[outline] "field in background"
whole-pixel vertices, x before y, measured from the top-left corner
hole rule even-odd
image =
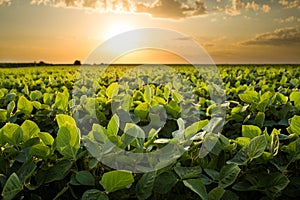
[[[300,74],[300,65],[255,65],[218,66],[226,94],[225,101],[220,106],[217,99],[210,97],[209,88],[216,86],[205,84],[203,74],[190,66],[172,66],[164,72],[160,67],[150,68],[144,71],[135,71],[135,65],[125,66],[118,65],[105,69],[101,67],[57,66],[48,66],[17,68],[0,68],[0,190],[4,199],[22,198],[31,199],[81,199],[262,199],[296,199],[300,197]],[[102,150],[113,151],[113,147],[106,149],[105,143],[107,139],[124,151],[149,153],[157,151],[170,144],[181,146],[186,140],[192,142],[185,153],[162,169],[153,164],[154,171],[142,174],[129,171],[115,170],[101,162]],[[225,120],[221,131],[218,121],[207,126],[208,122],[218,113],[218,109],[226,109]],[[94,144],[98,147],[92,152],[87,149],[88,144]],[[129,131],[139,132],[139,135],[127,137]],[[134,167],[134,161],[128,160],[124,165]],[[162,163],[173,159],[170,154]],[[141,128],[148,125],[152,128]],[[213,91],[220,89],[216,87]]]

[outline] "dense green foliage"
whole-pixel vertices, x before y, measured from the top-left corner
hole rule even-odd
[[[190,67],[172,67],[178,73],[172,77],[156,72],[156,84],[146,81],[149,77],[143,75],[133,80],[129,70],[135,66],[119,67],[110,67],[104,74],[95,73],[100,69],[84,70],[72,67],[0,69],[0,192],[3,199],[145,199],[300,199],[300,66],[219,66],[226,93],[226,102],[222,106],[226,108],[225,123],[221,132],[216,129],[218,121],[208,127],[208,122],[218,110],[215,100],[210,98],[209,87],[204,81],[200,73]],[[180,146],[183,138],[190,141],[188,150],[179,157],[167,154],[161,161],[166,167],[153,166],[156,170],[138,174],[128,170],[116,170],[98,160],[106,159],[105,152],[117,152],[114,147],[105,145],[107,140],[120,149],[133,153],[157,151],[170,144],[173,148]],[[123,162],[129,166],[135,163],[130,159]],[[184,123],[190,120],[194,123]]]

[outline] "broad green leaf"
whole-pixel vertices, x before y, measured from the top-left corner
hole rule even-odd
[[[126,146],[130,144],[134,141],[136,141],[137,148],[142,149],[144,145],[145,135],[144,131],[138,126],[136,124],[128,123],[127,123],[124,130],[123,139],[124,137],[123,142],[125,146]]]
[[[38,136],[42,141],[45,145],[47,145],[51,146],[53,144],[54,140],[54,139],[51,134],[50,134],[46,132],[41,132],[37,134],[39,135]]]
[[[242,135],[243,137],[247,137],[251,139],[257,136],[261,135],[262,132],[260,128],[256,126],[252,125],[243,125],[242,128]]]
[[[181,109],[181,108],[176,101],[172,100],[171,100],[166,107],[167,112],[173,116],[175,118],[176,118],[180,115]]]
[[[202,180],[196,179],[187,179],[189,180],[184,180],[183,182],[185,186],[189,188],[197,194],[198,194],[201,199],[206,200],[208,199],[208,195],[205,187],[201,181]]]
[[[19,178],[16,173],[12,173],[6,182],[3,189],[2,194],[3,200],[10,200],[14,198],[21,190],[22,192],[22,186],[20,181]]]
[[[201,148],[199,152],[199,156],[200,158],[204,158],[207,154],[212,153],[216,155],[218,155],[221,151],[221,145],[220,143],[217,135],[213,133],[209,133],[205,135],[204,138]]]
[[[116,136],[119,130],[119,119],[118,115],[114,114],[110,120],[107,127],[107,132],[108,136]]]
[[[18,101],[17,105],[17,109],[26,114],[31,114],[32,110],[33,110],[33,106],[32,104],[26,97],[22,96],[21,96]]]
[[[1,109],[0,110],[0,122],[5,122],[7,119],[7,110]]]
[[[241,100],[246,103],[250,104],[258,102],[258,93],[255,91],[246,91],[245,93],[241,94],[238,95]]]
[[[29,120],[25,120],[21,126],[23,133],[23,141],[25,142],[29,139],[34,135],[38,134],[40,131],[39,127],[38,126],[35,122]]]
[[[257,157],[261,156],[266,148],[267,143],[265,135],[260,135],[262,136],[258,136],[252,139],[250,142],[248,150],[248,154],[250,159],[259,158]]]
[[[217,187],[213,189],[208,193],[208,199],[211,200],[220,200],[225,192],[224,188],[220,187]]]
[[[218,180],[220,176],[220,173],[217,171],[213,169],[211,169],[205,168],[204,170],[207,175],[214,180]]]
[[[144,98],[145,102],[150,103],[152,94],[151,95],[151,90],[149,86],[147,84],[145,87]]]
[[[54,107],[57,109],[62,110],[66,110],[68,109],[69,95],[68,91],[66,90],[63,91],[65,92],[61,92],[57,93],[55,100]]]
[[[192,137],[197,133],[204,127],[208,124],[208,120],[202,120],[204,121],[199,121],[194,123],[185,129],[184,133],[184,137],[188,139]]]
[[[284,104],[286,104],[288,100],[288,99],[289,98],[284,95],[278,92],[276,95],[276,99],[279,103]]]
[[[250,159],[248,153],[248,146],[244,146],[238,153],[236,153],[234,157],[230,160],[225,163],[230,164],[244,165],[247,164],[247,163],[249,160]]]
[[[300,110],[300,92],[299,91],[295,91],[291,93],[290,96],[290,100],[294,102],[294,105],[297,110]]]
[[[119,86],[117,82],[113,82],[115,83],[112,83],[107,87],[106,92],[107,97],[111,99],[112,98],[117,95],[119,90]]]
[[[291,120],[290,128],[292,132],[296,134],[296,135],[300,135],[300,116],[295,115]]]
[[[101,180],[101,184],[104,188],[107,193],[110,193],[125,188],[134,182],[134,179],[132,173],[128,171],[120,170],[114,170],[116,171],[112,171],[104,173]]]
[[[156,177],[154,184],[154,186],[153,190],[158,193],[161,194],[165,194],[169,192],[176,184],[178,181],[178,180],[175,174],[171,172],[164,172]]]
[[[145,200],[149,198],[152,194],[152,192],[156,175],[156,173],[154,172],[149,172],[144,174],[143,174],[141,178],[138,181],[136,186],[136,190],[137,198],[140,200]]]
[[[7,106],[7,117],[11,117],[12,114],[15,108],[15,106],[16,106],[14,101],[11,101]]]
[[[183,180],[184,179],[199,178],[200,177],[202,172],[202,168],[200,166],[190,167],[189,167],[178,166],[174,167],[174,169],[176,173],[180,178],[181,179]]]
[[[59,128],[63,126],[67,123],[73,126],[76,126],[76,122],[75,121],[71,116],[62,114],[58,114],[57,116],[56,114],[56,117],[58,125]]]
[[[239,147],[243,147],[249,145],[250,143],[250,138],[248,137],[239,137],[235,139],[234,142],[236,142],[236,143]]]
[[[30,94],[30,99],[31,101],[35,101],[40,99],[43,98],[43,94],[39,91],[32,91]]]
[[[173,91],[172,93],[172,97],[175,102],[179,103],[183,100],[183,96],[179,93],[177,91]]]
[[[150,107],[148,103],[141,103],[135,108],[134,113],[136,115],[142,119],[145,119],[147,116],[149,112]]]
[[[86,191],[85,191],[81,199],[84,200],[109,200],[108,196],[103,192],[99,190],[95,189],[91,189]]]
[[[2,129],[3,140],[12,145],[16,145],[20,143],[22,141],[23,135],[21,127],[19,125],[10,123],[6,123]]]
[[[93,175],[88,171],[79,171],[78,173],[77,171],[75,177],[79,184],[82,185],[92,186],[95,185],[95,180]]]
[[[20,182],[24,184],[28,178],[30,178],[34,173],[37,167],[38,166],[34,163],[35,162],[30,160],[29,162],[25,162],[18,170],[16,173],[18,175]]]
[[[264,123],[265,117],[265,113],[263,112],[258,112],[255,118],[255,122],[257,126],[258,125],[261,129],[262,128]]]
[[[70,170],[73,164],[74,163],[70,160],[62,160],[58,162],[54,165],[54,166],[48,169],[42,174],[44,181],[46,184],[51,182],[58,181],[64,179],[67,174]]]
[[[37,157],[38,158],[45,159],[50,155],[51,149],[47,146],[44,144],[39,144],[32,146],[30,149],[30,155],[33,156]]]
[[[230,165],[225,165],[221,168],[219,180],[219,186],[223,188],[225,188],[229,186],[234,183],[239,174],[241,170],[238,166],[237,164],[228,164]]]
[[[76,158],[76,154],[79,148],[79,144],[80,140],[79,137],[79,133],[77,127],[67,122],[64,125],[59,128],[56,139],[56,147],[59,152],[64,156],[67,157],[71,157]]]

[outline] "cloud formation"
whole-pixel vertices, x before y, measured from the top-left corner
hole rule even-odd
[[[97,10],[101,12],[125,12],[146,13],[150,14],[154,17],[165,18],[170,18],[177,19],[189,17],[202,15],[206,13],[206,9],[203,2],[200,0],[31,0],[31,4],[43,4],[58,7],[88,8]]]
[[[299,7],[297,6],[300,4],[300,0],[280,0],[277,2],[285,8],[288,9]]]
[[[254,1],[250,1],[246,2],[242,0],[231,0],[231,6],[227,5],[225,7],[225,13],[232,16],[236,16],[241,14],[241,11],[245,10],[246,11],[251,11],[251,10],[255,12],[262,11],[265,13],[266,13],[270,12],[271,8],[269,5],[265,4],[259,4]]]
[[[277,29],[273,32],[269,32],[256,35],[256,37],[252,39],[245,41],[240,44],[244,45],[270,45],[274,46],[291,45],[299,45],[300,43],[300,30],[294,27],[287,27],[285,28]]]
[[[296,20],[297,19],[293,16],[289,16],[291,17],[283,18],[285,19],[279,18],[275,19],[276,22],[281,23],[290,23]]]
[[[11,0],[0,0],[0,7],[3,3],[3,5],[7,4],[5,5],[10,5],[11,4]]]

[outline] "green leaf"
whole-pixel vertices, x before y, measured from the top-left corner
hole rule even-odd
[[[246,91],[245,93],[241,94],[238,95],[241,100],[246,103],[251,104],[257,102],[258,102],[258,93],[255,91]]]
[[[35,122],[29,120],[25,120],[21,126],[23,133],[23,141],[25,142],[33,136],[31,135],[35,135],[39,133],[40,131],[40,130],[38,126]]]
[[[171,172],[165,172],[156,177],[154,184],[154,188],[153,189],[154,191],[160,194],[165,194],[169,192],[176,184],[178,181],[178,180],[175,174]]]
[[[234,183],[239,174],[241,170],[238,166],[237,164],[230,164],[222,167],[220,172],[219,185],[220,187],[225,188]]]
[[[22,140],[23,135],[21,127],[19,125],[10,123],[6,123],[2,128],[2,132],[4,143],[6,142],[12,145],[18,145]]]
[[[144,98],[145,102],[150,103],[151,102],[151,98],[152,94],[151,96],[151,90],[149,86],[147,84],[145,87],[145,91],[143,97],[144,95]]]
[[[37,166],[34,162],[30,160],[29,162],[25,162],[18,170],[17,172],[16,172],[19,178],[20,182],[24,184],[25,183],[27,179],[31,177],[35,171],[37,167]]]
[[[184,179],[199,178],[201,176],[202,168],[199,166],[191,167],[187,167],[178,166],[174,167],[174,169],[176,173],[182,180]]]
[[[21,96],[18,101],[17,106],[18,110],[19,110],[24,113],[27,114],[31,114],[32,110],[33,110],[33,106],[32,104],[26,97],[22,96]]]
[[[43,94],[39,91],[33,91],[30,93],[30,97],[31,101],[35,101],[40,99],[43,98]]]
[[[96,189],[92,189],[85,191],[81,199],[84,200],[109,200],[108,196],[104,194],[105,193],[101,191]]]
[[[175,102],[179,103],[183,100],[183,96],[179,93],[177,91],[173,91],[172,93],[172,97]]]
[[[261,135],[262,132],[260,128],[256,126],[252,125],[243,125],[242,128],[242,135],[243,137],[247,137],[251,139],[257,136]]]
[[[187,179],[189,180],[184,180],[183,182],[185,186],[189,188],[197,194],[198,194],[201,199],[206,200],[208,199],[208,195],[205,187],[201,181],[202,180],[196,179]]]
[[[110,193],[125,188],[134,182],[134,179],[132,173],[128,171],[120,170],[115,170],[117,171],[112,171],[104,173],[101,180],[101,184],[104,188],[106,192]]]
[[[119,118],[115,113],[112,118],[110,120],[107,127],[107,132],[108,136],[116,136],[119,130]]]
[[[221,145],[220,143],[217,135],[213,133],[209,133],[204,136],[204,140],[200,150],[199,152],[199,156],[200,158],[204,158],[208,153],[212,153],[216,155],[218,155],[221,151]]]
[[[217,187],[213,189],[208,193],[208,199],[211,200],[220,200],[225,192],[224,188],[220,187]]]
[[[42,140],[45,145],[47,145],[51,146],[53,144],[54,140],[51,134],[50,134],[46,132],[40,132],[39,134],[38,132],[38,137]]]
[[[295,91],[291,93],[290,96],[290,100],[294,102],[294,105],[297,110],[300,110],[300,92],[299,91]]]
[[[92,174],[88,171],[78,171],[80,172],[76,172],[76,176],[75,177],[78,183],[80,183],[82,185],[92,186],[95,185],[95,180]]]
[[[144,132],[140,127],[135,124],[129,123],[127,123],[124,130],[123,138],[123,142],[126,147],[134,141],[136,141],[137,148],[142,149],[143,149],[145,137],[145,133]]]
[[[300,116],[295,115],[291,120],[290,128],[292,132],[296,134],[296,135],[300,135]]]
[[[10,200],[14,198],[21,190],[22,192],[22,186],[20,181],[19,178],[16,173],[12,173],[6,182],[3,189],[2,194],[3,200]]]
[[[252,159],[257,158],[262,155],[266,147],[267,143],[265,135],[261,135],[256,137],[251,140],[249,145],[248,152],[249,158]]]
[[[112,98],[117,95],[119,90],[119,86],[117,82],[113,82],[115,83],[112,83],[107,87],[106,92],[107,97],[111,99]]]
[[[262,128],[264,123],[265,117],[265,113],[263,112],[258,112],[255,118],[255,121],[256,125],[257,125]]]
[[[57,93],[55,100],[54,107],[57,109],[62,110],[66,110],[68,109],[69,95],[69,94],[67,90],[63,90],[65,91],[61,93],[62,92]]]
[[[71,168],[73,164],[74,163],[70,160],[62,160],[58,162],[54,165],[54,166],[46,170],[42,175],[44,179],[44,183],[48,183],[61,180],[64,179],[67,174]]]
[[[134,114],[142,119],[146,119],[147,116],[149,112],[150,107],[148,103],[141,103],[135,108],[134,113]]]
[[[143,175],[138,181],[136,187],[136,194],[138,199],[141,200],[145,200],[149,198],[151,196],[154,185],[155,177],[156,177],[156,173],[154,172],[150,172],[143,174]]]
[[[44,144],[39,144],[32,146],[30,149],[30,155],[33,156],[37,157],[38,158],[45,159],[50,155],[51,149],[47,146]]]
[[[59,128],[65,125],[66,123],[72,125],[72,126],[76,126],[76,122],[75,121],[71,116],[62,114],[58,114],[57,116],[56,114],[56,117],[58,125]]]
[[[59,128],[56,139],[56,147],[57,149],[63,156],[68,157],[73,157],[75,160],[76,158],[76,154],[79,148],[80,143],[79,134],[77,127],[67,122],[64,125]]]
[[[0,110],[0,122],[5,122],[7,119],[7,110],[1,109]]]
[[[228,164],[232,164],[243,165],[247,164],[247,163],[249,160],[250,159],[248,153],[248,146],[244,146],[232,159],[226,162]]]

